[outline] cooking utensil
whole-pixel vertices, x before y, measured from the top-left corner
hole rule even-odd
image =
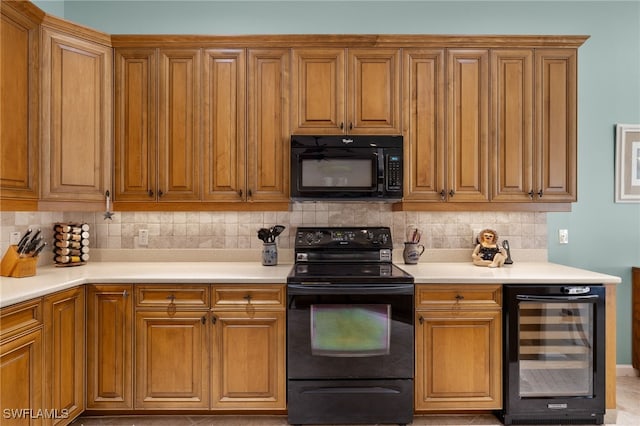
[[[276,225],[270,229],[271,242],[274,242],[276,237],[280,235],[285,229],[285,226],[280,225]]]
[[[269,230],[266,228],[262,228],[258,230],[258,238],[264,242],[266,243],[269,237]]]

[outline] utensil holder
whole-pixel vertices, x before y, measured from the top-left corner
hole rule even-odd
[[[267,266],[272,266],[277,265],[278,260],[278,256],[277,247],[275,241],[270,243],[264,243],[262,250],[262,265]]]
[[[9,246],[2,259],[0,267],[0,275],[7,277],[12,277],[19,278],[32,276],[36,275],[37,257],[20,257],[17,250],[17,244]]]
[[[425,247],[421,244],[416,243],[412,242],[405,242],[404,244],[403,257],[405,264],[417,264],[421,255],[424,253]]]

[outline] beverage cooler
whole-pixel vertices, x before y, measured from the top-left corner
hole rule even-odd
[[[503,321],[505,341],[503,351],[504,379],[504,408],[497,415],[506,424],[602,424],[605,411],[605,288],[599,285],[505,285],[503,289],[504,309]]]

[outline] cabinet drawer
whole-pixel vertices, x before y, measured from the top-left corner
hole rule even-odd
[[[450,285],[416,285],[416,309],[438,309],[467,308],[480,309],[484,308],[491,309],[500,309],[502,298],[501,285],[468,284]]]
[[[35,299],[4,308],[0,312],[0,341],[3,341],[28,330],[42,325],[42,299]]]
[[[239,285],[213,285],[213,302],[212,307],[215,309],[230,309],[245,307],[249,305],[264,308],[285,308],[285,289],[284,285],[276,284],[262,284],[249,287],[241,284]]]
[[[177,307],[192,308],[209,308],[209,285],[170,285],[135,285],[136,303],[136,307],[158,307],[174,305]]]

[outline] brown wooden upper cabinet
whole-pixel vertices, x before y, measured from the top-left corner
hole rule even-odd
[[[116,185],[115,200],[124,202],[165,201],[178,202],[207,201],[222,203],[253,201],[288,202],[289,74],[289,49],[115,48],[115,181]]]
[[[200,62],[201,54],[199,49],[116,49],[115,58],[115,158],[115,199],[119,201],[167,201],[198,200],[200,196],[199,173],[200,161]]]
[[[42,54],[41,85],[42,117],[41,126],[42,160],[41,164],[42,182],[41,199],[49,201],[90,201],[101,202],[105,196],[105,192],[111,188],[112,80],[112,51],[107,39],[100,43],[71,27],[62,31],[57,24],[50,27],[45,24],[42,29]]]
[[[405,171],[405,201],[433,201],[472,202],[489,200],[489,141],[488,137],[489,121],[489,51],[485,49],[405,49],[403,54],[404,70],[405,145],[408,167]]]
[[[576,49],[514,49],[514,50],[492,50],[492,136],[491,145],[494,151],[491,156],[494,164],[492,194],[492,201],[541,202],[571,202],[576,200]]]
[[[390,48],[293,48],[292,134],[402,134],[400,109],[401,105],[400,88],[401,62],[400,49]]]
[[[38,89],[39,27],[37,18],[21,12],[9,2],[4,1],[0,3],[1,18],[0,37],[2,41],[0,45],[0,90],[3,94],[0,98],[0,188],[3,205],[9,204],[5,201],[11,198],[23,200],[37,200],[39,194],[38,190],[39,174],[38,160],[39,98]]]
[[[284,48],[275,49],[248,49],[247,84],[247,156],[247,200],[261,202],[289,202],[289,137],[289,95],[290,49]]]
[[[498,203],[560,202],[569,203],[576,200],[576,48],[495,48],[491,49],[441,49],[404,49],[403,87],[406,166],[404,201],[490,202],[493,207]]]

